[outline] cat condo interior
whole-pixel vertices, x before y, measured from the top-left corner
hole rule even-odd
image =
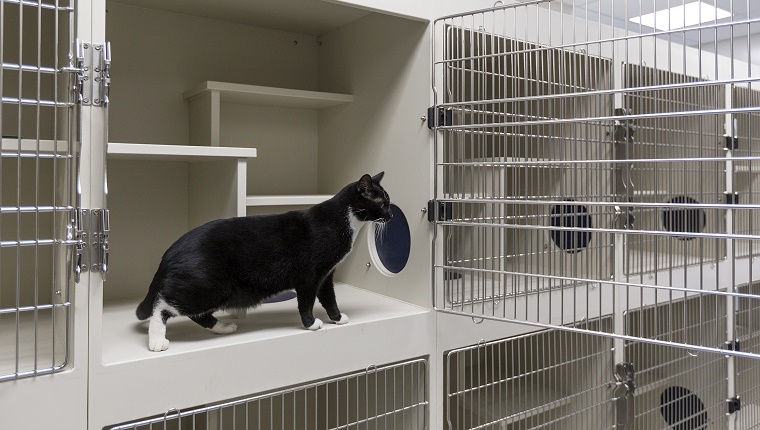
[[[447,353],[445,401],[449,428],[560,428],[575,419],[609,429],[617,423],[635,428],[707,428],[708,423],[757,423],[757,396],[746,387],[745,377],[757,378],[755,341],[740,341],[755,324],[760,298],[747,287],[757,280],[757,209],[756,88],[757,67],[745,62],[751,47],[750,27],[760,12],[745,2],[706,2],[735,8],[737,18],[664,32],[630,20],[654,8],[654,2],[569,2],[549,1],[505,5],[436,19],[433,75],[435,102],[435,183],[437,231],[434,248],[435,305],[441,312],[471,317],[476,324],[484,318],[564,330],[476,345]],[[582,363],[596,354],[606,355],[599,379]],[[727,418],[727,405],[742,395],[749,411]],[[512,356],[513,342],[525,342],[526,356]],[[595,404],[574,397],[594,393]],[[577,385],[564,392],[567,382]],[[561,351],[557,363],[549,362]]]

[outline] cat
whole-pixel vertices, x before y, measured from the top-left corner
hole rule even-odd
[[[336,267],[350,252],[364,222],[385,223],[391,219],[390,197],[380,184],[383,172],[372,177],[366,173],[357,181],[346,186],[332,198],[308,209],[281,214],[239,217],[211,221],[184,234],[164,254],[144,300],[138,306],[136,314],[141,321],[150,318],[148,333],[150,351],[164,351],[170,346],[165,336],[167,319],[177,316],[188,316],[191,320],[215,333],[232,333],[238,328],[234,322],[216,320],[212,313],[219,310],[244,311],[279,293],[293,289],[297,295],[297,305],[303,326],[311,331],[321,329],[323,322],[313,316],[313,307],[317,297],[331,321],[337,324],[346,324],[349,318],[339,310],[334,293],[333,276]]]

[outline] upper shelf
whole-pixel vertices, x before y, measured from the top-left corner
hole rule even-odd
[[[310,91],[230,83],[207,81],[192,89],[184,92],[183,97],[189,101],[206,94],[215,92],[219,93],[221,102],[265,106],[309,109],[320,109],[353,102],[353,95]]]
[[[162,160],[187,161],[195,161],[228,158],[226,159],[252,158],[257,156],[257,152],[256,148],[195,146],[174,145],[138,144],[128,143],[108,143],[108,154],[110,158],[123,159]]]

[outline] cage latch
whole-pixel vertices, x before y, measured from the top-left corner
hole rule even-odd
[[[429,129],[432,129],[439,126],[451,126],[453,122],[452,110],[450,109],[441,108],[429,107],[427,111],[427,125]]]
[[[109,265],[109,255],[110,251],[108,241],[110,230],[109,211],[105,209],[78,209],[75,215],[74,229],[76,237],[75,243],[74,272],[75,281],[79,282],[82,272],[92,271],[102,273],[104,281]]]
[[[634,416],[634,411],[635,371],[632,363],[617,363],[615,366],[615,378],[616,380],[614,392],[615,410],[616,408],[615,429],[619,430],[628,429],[633,422]]]
[[[739,340],[734,340],[732,341],[726,341],[724,344],[723,349],[730,351],[741,351],[740,347],[741,345]]]
[[[726,205],[732,205],[739,204],[739,193],[737,192],[733,192],[727,191],[724,193],[725,197],[725,201]]]
[[[452,219],[453,206],[453,202],[444,202],[432,200],[428,200],[427,211],[428,221],[432,223],[438,222],[447,221]]]
[[[110,88],[110,66],[111,60],[110,43],[100,44],[93,44],[86,42],[77,42],[77,76],[75,85],[76,99],[77,103],[86,106],[107,106],[109,98]]]
[[[726,399],[727,405],[727,415],[733,414],[741,409],[741,400],[739,396],[737,396],[730,398]]]

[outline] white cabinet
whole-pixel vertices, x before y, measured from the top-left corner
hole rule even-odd
[[[429,308],[431,227],[421,210],[430,196],[430,132],[422,120],[429,98],[429,36],[426,22],[353,6],[323,2],[228,2],[216,5],[200,2],[146,2],[130,0],[107,3],[106,36],[114,51],[109,124],[107,205],[110,211],[110,270],[102,288],[93,289],[90,299],[89,428],[94,429],[165,413],[171,409],[184,410],[377,366],[435,354],[434,315]],[[169,321],[167,335],[173,345],[161,354],[147,350],[147,325],[134,317],[135,306],[144,296],[164,250],[184,232],[211,219],[288,210],[321,202],[364,173],[386,172],[383,182],[393,202],[409,214],[414,258],[400,275],[389,279],[368,267],[369,255],[364,233],[336,275],[336,299],[351,321],[342,327],[330,324],[315,333],[301,328],[295,300],[263,305],[249,312],[233,335],[218,336],[181,317]],[[321,306],[315,306],[315,315],[325,320]]]

